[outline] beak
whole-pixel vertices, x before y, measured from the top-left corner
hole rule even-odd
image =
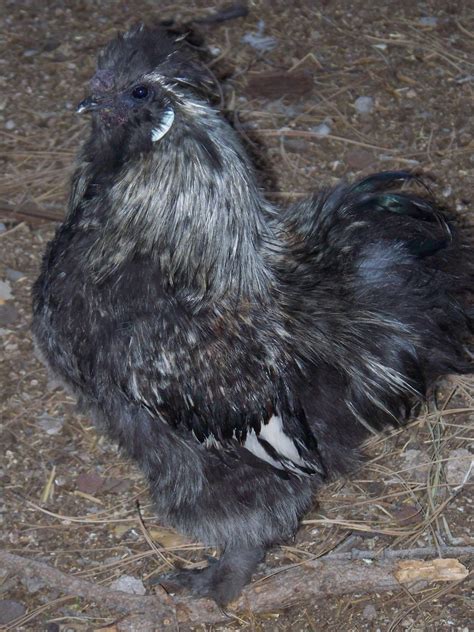
[[[87,112],[93,111],[101,107],[100,103],[95,99],[91,95],[80,102],[77,107],[76,112],[77,114],[81,114]]]

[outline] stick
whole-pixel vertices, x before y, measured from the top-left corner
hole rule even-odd
[[[368,562],[357,560],[334,559],[335,555],[328,555],[323,558],[298,564],[282,569],[278,569],[272,574],[246,587],[241,597],[232,604],[232,611],[244,616],[248,613],[259,613],[285,609],[306,600],[320,599],[346,594],[380,592],[400,589],[400,585],[394,574],[397,570],[397,562],[391,559]],[[237,615],[224,612],[209,600],[186,597],[178,595],[171,598],[162,588],[157,595],[138,596],[116,591],[64,573],[48,565],[0,550],[0,565],[17,575],[40,578],[44,583],[68,595],[74,595],[96,603],[123,617],[118,630],[132,629],[139,618],[140,630],[163,630],[176,628],[180,624],[219,623]],[[450,555],[473,554],[473,547],[447,547]],[[424,556],[432,549],[417,549],[413,557]],[[373,552],[360,551],[366,558],[375,556]],[[401,553],[400,557],[408,557],[408,551],[394,552]]]

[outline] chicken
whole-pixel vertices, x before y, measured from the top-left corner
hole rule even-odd
[[[201,570],[179,569],[172,582],[223,605],[235,598],[250,579],[269,547],[293,537],[317,487],[353,468],[361,459],[361,444],[372,433],[405,421],[439,376],[472,370],[466,359],[466,341],[473,320],[466,296],[472,284],[471,250],[460,241],[452,223],[427,196],[405,191],[417,178],[405,172],[387,172],[322,191],[283,210],[264,199],[245,151],[232,127],[209,102],[209,79],[204,69],[162,31],[139,26],[113,40],[100,55],[89,95],[77,110],[92,113],[91,132],[79,152],[66,217],[48,247],[33,292],[33,332],[41,357],[99,426],[142,469],[161,520],[191,538],[221,549],[220,559]]]

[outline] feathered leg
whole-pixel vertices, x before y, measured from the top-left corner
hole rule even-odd
[[[197,597],[205,597],[214,599],[218,605],[223,606],[237,598],[256,570],[259,563],[265,558],[265,547],[253,547],[249,548],[239,547],[232,547],[225,550],[220,559],[216,560],[210,558],[208,566],[202,569],[185,569],[165,575],[157,580],[167,589],[171,591],[177,587],[186,589]]]

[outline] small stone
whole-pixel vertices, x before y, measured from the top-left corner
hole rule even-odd
[[[57,435],[61,430],[64,424],[64,419],[60,417],[52,417],[46,414],[40,416],[38,423],[41,429],[49,435]]]
[[[28,49],[23,52],[23,57],[32,57],[38,54],[39,51],[36,49]]]
[[[427,454],[420,450],[412,449],[408,449],[402,454],[403,464],[403,470],[402,474],[408,478],[417,482],[426,482],[431,466],[431,462]]]
[[[77,477],[76,484],[76,488],[80,491],[87,494],[94,495],[103,487],[105,480],[98,474],[94,472],[83,472]]]
[[[255,49],[263,52],[273,50],[277,45],[277,41],[274,37],[268,36],[259,35],[258,33],[246,33],[241,39],[241,41],[249,45]]]
[[[284,142],[284,146],[287,151],[294,153],[299,153],[299,154],[307,152],[309,148],[309,145],[307,141],[303,139],[291,138],[285,138]]]
[[[0,222],[0,233],[5,232],[7,230],[6,225],[2,222]]]
[[[318,138],[323,138],[327,136],[331,133],[331,128],[327,123],[323,123],[319,125],[314,127],[313,127],[311,131],[315,133]]]
[[[4,625],[9,623],[17,618],[22,616],[26,613],[26,609],[23,604],[12,600],[0,600],[0,624]]]
[[[418,24],[422,26],[427,26],[433,27],[437,25],[438,23],[438,18],[433,16],[425,16],[418,19]]]
[[[366,114],[372,112],[374,108],[374,100],[372,97],[364,96],[359,96],[354,103],[354,106],[357,112]]]
[[[103,491],[106,492],[119,494],[129,490],[133,482],[129,479],[112,478],[114,477],[106,479],[105,480]]]
[[[377,613],[376,609],[373,604],[367,604],[364,608],[362,614],[363,617],[368,620],[371,621],[375,619],[377,615]]]
[[[0,280],[0,301],[4,301],[9,300],[13,298],[13,296],[11,292],[11,286],[8,280],[4,281]]]
[[[125,575],[112,582],[109,588],[112,590],[120,591],[132,594],[142,595],[146,595],[146,590],[141,580],[129,575]]]
[[[257,32],[249,32],[245,33],[241,40],[244,43],[248,44],[255,49],[263,52],[271,50],[277,46],[278,42],[274,37],[264,35],[265,24],[264,20],[259,20],[257,27]]]
[[[15,322],[19,317],[19,313],[15,306],[11,304],[0,304],[0,327],[3,326],[9,325]]]
[[[420,508],[415,505],[411,504],[395,504],[391,509],[391,513],[394,519],[399,523],[403,525],[413,524],[417,524],[422,517],[421,515]]]
[[[446,482],[452,487],[457,487],[465,485],[471,476],[474,469],[474,455],[468,450],[464,448],[453,450],[449,453],[446,465]]]
[[[406,93],[406,97],[412,99],[417,97],[418,96],[416,91],[414,89],[410,88]]]
[[[404,628],[411,628],[414,624],[415,623],[414,619],[410,616],[408,616],[401,621],[400,625]]]
[[[5,129],[10,130],[11,130],[15,129],[16,125],[15,121],[14,121],[11,119],[5,123]]]
[[[46,584],[38,577],[25,577],[21,579],[21,582],[25,587],[29,593],[35,593],[42,589]]]
[[[23,272],[9,268],[7,268],[5,273],[8,280],[14,282],[18,281],[20,279],[25,278],[26,275]]]
[[[346,157],[346,163],[351,169],[360,170],[364,169],[369,166],[373,163],[375,159],[372,153],[365,150],[359,149],[355,149],[350,151],[349,151]]]
[[[453,190],[451,186],[449,184],[443,191],[442,193],[443,197],[447,198],[451,196],[453,192]]]

